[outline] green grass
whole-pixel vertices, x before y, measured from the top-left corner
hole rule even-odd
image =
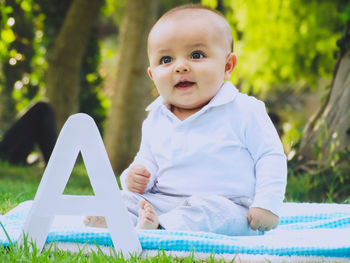
[[[185,263],[196,262],[206,262],[210,263],[215,262],[226,262],[223,260],[215,260],[214,255],[209,256],[205,261],[201,260],[195,259],[193,254],[183,259],[178,259],[166,254],[164,251],[159,251],[157,255],[153,257],[149,257],[141,258],[135,255],[134,255],[127,259],[111,250],[110,255],[104,254],[100,248],[99,250],[90,252],[88,256],[81,251],[78,253],[72,253],[63,251],[57,248],[57,246],[53,243],[50,244],[49,248],[45,249],[40,253],[39,251],[33,243],[28,243],[24,245],[13,245],[9,247],[4,247],[0,245],[0,262],[35,262],[39,263],[44,262],[80,262],[84,263],[111,262],[135,262],[152,263],[181,262]],[[231,261],[234,262],[235,258]]]
[[[13,166],[3,162],[1,162],[0,165],[0,215],[5,213],[23,201],[33,199],[41,178],[43,172],[43,168],[36,166],[29,167]]]
[[[326,164],[308,169],[303,170],[299,169],[293,162],[289,162],[288,167],[288,176],[286,194],[286,201],[303,202],[339,203],[350,203],[350,153],[348,153],[342,162],[338,162],[336,165]]]

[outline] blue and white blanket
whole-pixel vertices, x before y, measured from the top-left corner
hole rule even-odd
[[[201,232],[154,230],[138,230],[138,236],[143,250],[151,250],[178,251],[223,254],[242,254],[288,256],[313,256],[350,258],[350,205],[344,204],[289,203],[284,203],[280,219],[280,224],[277,228],[259,236],[228,236]],[[55,242],[88,244],[105,246],[109,247],[113,246],[109,233],[107,229],[93,228],[84,226],[81,217],[57,216],[46,241],[48,243]],[[0,217],[2,223],[9,235],[11,242],[15,243],[21,232],[26,217],[33,201],[26,201],[4,215]],[[0,228],[0,244],[8,245],[11,244],[2,228]]]

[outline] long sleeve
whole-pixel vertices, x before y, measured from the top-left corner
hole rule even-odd
[[[254,161],[255,167],[256,184],[255,189],[255,195],[251,207],[258,207],[266,209],[279,216],[279,211],[284,198],[287,175],[287,170],[286,157],[284,153],[282,144],[279,138],[275,128],[265,109],[264,103],[259,101],[255,101],[250,115],[247,121],[245,132],[246,143]]]
[[[150,180],[145,191],[146,192],[150,191],[154,184],[158,167],[154,159],[151,151],[149,146],[149,142],[148,138],[151,132],[151,126],[147,119],[143,122],[142,129],[142,136],[141,141],[140,148],[133,161],[126,170],[123,171],[120,178],[121,184],[123,189],[126,189],[126,179],[129,169],[134,165],[139,164],[145,166],[148,171],[149,171],[151,175]]]

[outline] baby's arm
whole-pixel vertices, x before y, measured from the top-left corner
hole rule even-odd
[[[267,114],[263,103],[259,102],[252,107],[251,116],[247,119],[246,134],[246,143],[253,159],[255,164],[255,173],[256,177],[255,194],[254,199],[248,214],[248,221],[252,229],[267,230],[274,228],[278,225],[278,215],[283,202],[286,184],[287,173],[286,158],[284,153],[282,144],[272,123]]]
[[[157,164],[150,147],[149,142],[149,134],[152,130],[148,121],[147,123],[148,118],[143,122],[142,129],[142,136],[141,141],[140,148],[133,161],[131,165],[125,170],[123,172],[120,177],[120,181],[123,189],[127,189],[134,192],[141,193],[141,194],[150,190],[154,186],[155,180],[156,175],[158,168]]]

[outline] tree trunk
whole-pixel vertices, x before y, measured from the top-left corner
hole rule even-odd
[[[102,0],[74,0],[71,5],[67,14],[64,22],[55,40],[53,50],[49,60],[46,83],[47,87],[47,95],[56,113],[58,128],[61,128],[68,117],[72,114],[77,112],[79,107],[79,93],[80,71],[82,59],[87,41],[92,27],[96,20]]]
[[[151,95],[151,83],[147,75],[147,69],[148,63],[146,46],[147,44],[148,31],[155,20],[158,3],[158,0],[152,0],[148,1],[142,0],[126,1],[126,4],[120,34],[120,47],[117,64],[116,79],[114,93],[112,97],[112,104],[109,110],[107,118],[105,134],[105,140],[106,146],[113,168],[118,174],[129,165],[138,149],[140,141],[141,129],[142,122],[146,115],[145,108],[150,101]]]
[[[316,161],[319,162],[323,162],[332,160],[334,155],[339,151],[347,149],[350,145],[350,48],[347,51],[343,52],[338,61],[335,68],[330,91],[325,102],[316,115],[310,120],[305,129],[297,157],[297,161],[305,164]]]

